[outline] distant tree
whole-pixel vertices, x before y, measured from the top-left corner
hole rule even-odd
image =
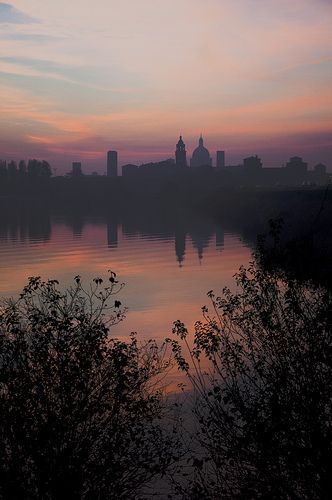
[[[151,341],[141,346],[133,334],[128,342],[109,338],[109,327],[122,320],[124,312],[119,301],[112,296],[122,288],[112,272],[107,286],[97,277],[88,290],[83,288],[80,277],[76,277],[75,285],[64,292],[60,291],[56,280],[44,282],[38,277],[30,278],[18,300],[7,300],[1,306],[0,317],[0,497],[4,499],[73,499],[94,498],[133,499],[140,488],[153,477],[164,472],[173,459],[174,443],[160,427],[159,420],[164,416],[161,397],[156,378],[168,365],[164,350]]]
[[[287,499],[325,499],[332,497],[332,303],[330,292],[262,268],[254,261],[247,270],[242,267],[236,277],[237,292],[233,293],[226,287],[219,298],[210,291],[211,308],[203,307],[203,320],[196,323],[192,349],[185,325],[178,320],[173,327],[180,340],[171,340],[179,366],[188,376],[198,396],[194,411],[198,430],[196,446],[192,456],[193,474],[186,488],[180,488],[184,498],[195,499],[237,498],[242,499],[264,498]],[[182,345],[184,341],[190,353],[189,359],[183,354]]]
[[[30,159],[28,162],[27,168],[27,172],[30,178],[33,178],[38,177],[40,168],[40,163],[38,160],[34,159]]]
[[[50,165],[47,161],[43,160],[41,164],[41,176],[45,178],[47,178],[51,177],[52,173],[52,170]]]
[[[23,160],[21,160],[20,159],[18,168],[19,174],[21,177],[26,175],[27,171],[27,169],[26,162]]]
[[[35,159],[30,159],[28,162],[27,170],[28,176],[32,179],[39,179],[43,178],[44,179],[48,179],[52,174],[51,168],[49,163],[46,161],[42,161]]]
[[[0,180],[1,178],[3,180],[7,178],[7,164],[6,160],[0,160]]]
[[[14,180],[16,180],[15,179],[17,175],[17,163],[14,161],[9,161],[8,164],[7,168],[8,174],[9,179]]]

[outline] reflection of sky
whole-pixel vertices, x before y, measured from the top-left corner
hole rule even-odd
[[[107,277],[107,269],[113,269],[125,286],[118,297],[129,310],[124,321],[111,329],[111,336],[127,338],[130,332],[136,331],[141,339],[156,338],[159,342],[171,336],[172,324],[177,319],[184,321],[192,333],[195,321],[201,319],[201,307],[208,304],[207,292],[213,288],[218,294],[224,286],[234,287],[233,276],[241,264],[247,263],[250,257],[250,251],[241,241],[239,235],[223,232],[219,227],[192,224],[191,229],[182,234],[185,244],[180,267],[175,238],[179,238],[179,234],[165,233],[161,230],[159,235],[147,234],[142,237],[138,232],[129,235],[120,228],[116,231],[113,224],[106,224],[97,220],[83,223],[82,219],[57,219],[50,224],[38,222],[29,218],[28,224],[15,224],[11,222],[6,228],[2,225],[0,229],[0,288],[2,296],[17,295],[26,283],[28,276],[40,276],[44,279],[53,278],[58,279],[63,287],[72,285],[74,276],[80,274],[86,284],[96,276]],[[166,381],[173,389],[175,383],[186,381],[174,368]]]
[[[40,235],[32,240],[27,238],[22,241],[22,232],[12,231],[8,238],[4,233],[0,242],[0,258],[1,294],[5,296],[18,293],[26,283],[28,276],[40,275],[44,278],[56,278],[64,285],[70,285],[75,275],[80,274],[87,281],[97,276],[106,276],[108,268],[116,271],[121,282],[126,284],[121,296],[123,303],[130,308],[126,321],[116,329],[116,335],[126,335],[131,331],[138,331],[145,336],[162,338],[169,335],[173,320],[182,319],[192,324],[200,315],[201,306],[207,302],[206,293],[211,289],[219,290],[224,286],[232,284],[234,274],[241,264],[248,261],[250,252],[241,242],[238,236],[225,233],[222,247],[215,232],[208,239],[204,236],[204,249],[199,246],[200,238],[199,234],[187,235],[184,257],[181,268],[177,259],[174,237],[153,237],[125,236],[119,228],[117,244],[109,249],[108,244],[107,225],[89,223],[82,227],[81,237],[73,233],[73,229],[59,221],[51,226],[48,241]],[[199,251],[203,255],[199,259]]]
[[[90,170],[104,169],[105,151],[111,147],[119,150],[121,162],[140,161],[173,155],[175,137],[182,132],[191,151],[201,130],[209,140],[207,144],[212,151],[226,148],[230,162],[236,163],[244,156],[258,152],[269,164],[281,164],[292,154],[301,154],[310,161],[331,161],[332,62],[332,3],[324,0],[237,0],[168,0],[130,0],[68,1],[16,0],[9,4],[0,2],[0,87],[1,93],[0,116],[0,148],[5,158],[33,156],[45,157],[62,171],[68,170],[71,159],[82,159]]]

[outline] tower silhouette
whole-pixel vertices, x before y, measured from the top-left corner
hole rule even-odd
[[[225,152],[226,151],[218,150],[216,154],[216,167],[218,168],[222,168],[222,170],[225,166]]]
[[[117,177],[118,173],[117,171],[118,163],[118,156],[117,151],[108,151],[107,154],[107,176],[110,177]]]
[[[82,167],[81,162],[72,162],[72,177],[77,178],[82,176]]]
[[[182,139],[182,136],[180,136],[179,140],[176,146],[176,150],[175,154],[176,158],[176,166],[178,166],[182,167],[187,166],[186,152],[185,145],[185,144]]]

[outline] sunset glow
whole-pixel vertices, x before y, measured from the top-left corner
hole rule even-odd
[[[250,154],[259,154],[267,166],[280,166],[292,155],[302,155],[310,165],[323,161],[332,170],[332,3],[326,0],[237,0],[168,0],[132,0],[66,1],[19,0],[9,3],[0,2],[0,93],[0,156],[7,160],[34,157],[47,159],[60,174],[69,171],[72,160],[82,160],[85,171],[105,171],[106,150],[118,150],[120,163],[151,161],[173,156],[178,135],[182,132],[189,152],[194,148],[201,130],[212,154],[218,149],[226,150],[227,162],[234,165]]]

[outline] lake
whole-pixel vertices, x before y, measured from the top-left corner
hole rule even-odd
[[[108,269],[115,271],[119,280],[125,284],[118,298],[128,309],[125,321],[113,327],[111,334],[117,337],[127,337],[133,330],[143,339],[153,338],[161,340],[170,335],[173,321],[180,319],[192,329],[195,321],[201,319],[201,307],[208,304],[207,292],[212,289],[217,293],[225,286],[234,287],[234,275],[241,264],[247,264],[251,255],[251,244],[244,240],[238,232],[230,227],[222,227],[213,219],[194,214],[157,213],[153,210],[143,213],[83,215],[79,213],[53,215],[42,211],[10,210],[0,216],[0,288],[2,296],[15,296],[21,291],[29,276],[40,276],[44,279],[53,278],[59,280],[62,287],[69,286],[78,273],[86,284],[96,276],[105,277]]]

